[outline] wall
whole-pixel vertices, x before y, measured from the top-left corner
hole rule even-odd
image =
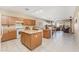
[[[78,43],[79,41],[79,7],[77,7],[74,15],[74,21],[73,19],[74,29],[73,30],[77,39],[78,39]]]
[[[0,20],[0,35],[1,33],[1,19]],[[1,18],[1,14],[0,13],[0,18]]]

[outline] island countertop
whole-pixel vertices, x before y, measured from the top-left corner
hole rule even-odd
[[[26,33],[31,34],[39,32],[42,32],[44,30],[22,30],[24,31],[20,31]]]

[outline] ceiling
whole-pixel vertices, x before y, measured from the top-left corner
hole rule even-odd
[[[3,9],[9,11],[21,13],[27,15],[34,16],[35,17],[44,19],[49,20],[61,20],[68,19],[71,15],[73,17],[74,16],[75,8],[77,7],[73,6],[3,6],[5,7],[1,6],[0,5],[0,9]]]

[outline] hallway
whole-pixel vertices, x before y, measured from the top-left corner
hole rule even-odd
[[[61,31],[56,31],[58,32],[54,33],[53,37],[51,39],[47,39],[43,38],[42,41],[42,45],[33,50],[33,52],[78,52],[79,50],[79,43],[76,41],[79,41],[75,38],[74,34],[70,34],[64,33]],[[21,43],[19,39],[15,39],[17,40],[6,41],[8,42],[2,42],[1,45],[1,49],[2,47],[1,51],[6,52],[30,52],[30,50],[23,45]]]

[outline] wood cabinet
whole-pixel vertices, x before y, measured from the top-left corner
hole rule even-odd
[[[1,19],[2,29],[3,27],[2,32],[2,36],[1,40],[2,42],[5,41],[9,40],[16,39],[16,27],[15,24],[17,19],[18,21],[18,18],[16,17],[9,16],[3,15],[2,14]]]
[[[3,25],[7,25],[8,23],[8,16],[1,16],[1,24]]]
[[[49,29],[44,29],[43,32],[43,37],[46,38],[51,38],[51,30]]]
[[[19,33],[21,34],[21,41],[25,46],[31,50],[32,50],[39,46],[40,44],[41,46],[42,40],[42,32],[38,32],[36,33],[30,34],[23,32]]]
[[[17,17],[8,16],[8,20],[10,25],[12,24],[16,24],[16,21],[20,19]]]
[[[14,25],[15,24],[18,19],[19,21],[19,18],[17,17],[8,16],[2,15],[1,18],[1,24],[4,25]]]
[[[1,38],[1,42],[8,41],[9,40],[16,39],[16,30],[12,30],[14,31],[10,31],[8,32],[3,34]]]
[[[1,40],[2,36],[0,33],[0,38]]]
[[[35,20],[27,19],[22,20],[24,21],[24,25],[33,26],[37,23],[36,22]]]

